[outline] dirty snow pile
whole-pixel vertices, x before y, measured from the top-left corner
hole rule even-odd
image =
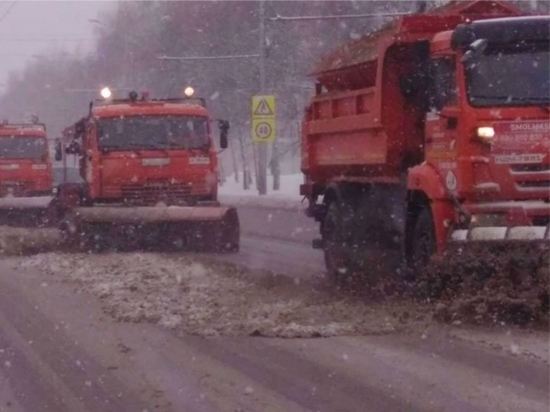
[[[55,250],[59,245],[59,232],[55,229],[34,228],[34,229],[0,226],[0,255],[16,256],[17,255],[26,255]]]
[[[230,264],[213,262],[204,256],[181,256],[141,253],[93,255],[48,253],[20,259],[15,264],[22,269],[31,267],[38,269],[46,276],[65,281],[77,282],[83,290],[98,296],[102,302],[104,311],[120,322],[151,322],[165,327],[203,336],[228,335],[248,335],[276,337],[314,337],[343,335],[388,333],[404,327],[402,312],[399,307],[389,310],[345,297],[336,297],[333,292],[295,281],[291,278],[264,273],[252,273]]]
[[[417,280],[416,288],[436,302],[435,317],[445,322],[492,323],[499,323],[527,325],[540,325],[547,328],[549,320],[550,256],[547,245],[538,245],[534,244],[517,251],[506,249],[495,248],[488,253],[471,248],[457,256],[434,259],[433,264],[422,279]]]

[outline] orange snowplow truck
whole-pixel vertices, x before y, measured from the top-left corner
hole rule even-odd
[[[3,224],[33,226],[40,226],[46,224],[48,207],[53,197],[52,191],[53,185],[52,165],[50,159],[45,125],[37,122],[21,124],[10,124],[6,120],[0,126],[0,212]]]
[[[430,13],[404,16],[375,33],[346,45],[327,56],[316,67],[316,94],[307,107],[302,132],[302,170],[306,179],[300,190],[309,201],[307,215],[320,222],[321,238],[314,240],[314,248],[323,248],[328,274],[336,281],[357,270],[404,261],[392,255],[404,256],[410,273],[419,275],[433,256],[456,248],[460,253],[472,245],[500,248],[504,245],[548,245],[550,208],[549,35],[550,16],[526,16],[502,1],[454,2]]]
[[[66,241],[99,249],[121,247],[125,245],[143,246],[190,247],[200,246],[211,250],[236,252],[239,248],[239,222],[236,208],[221,206],[217,200],[218,178],[217,150],[211,134],[211,121],[204,100],[192,97],[193,91],[189,88],[185,90],[188,97],[179,99],[149,99],[145,93],[140,99],[135,91],[126,99],[111,99],[109,90],[103,89],[102,94],[107,99],[90,103],[89,115],[66,129],[56,151],[56,159],[62,160],[64,153],[78,156],[82,184],[64,183],[58,187],[56,201],[61,230]],[[229,123],[218,119],[220,130],[220,148],[226,148]]]

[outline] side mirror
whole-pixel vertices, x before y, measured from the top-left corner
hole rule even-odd
[[[220,131],[220,148],[225,150],[228,146],[228,133],[230,126],[229,127],[229,122],[225,120],[219,120],[218,123]]]
[[[76,155],[80,154],[80,145],[78,142],[74,141],[67,147],[66,146],[65,153],[67,154],[71,154]]]
[[[476,57],[480,55],[484,52],[488,45],[488,41],[485,39],[479,39],[471,43],[466,52],[462,57],[461,60],[462,63],[465,63]]]
[[[55,146],[55,157],[54,155],[55,161],[59,161],[63,160],[63,158],[62,147],[61,142],[57,142]]]

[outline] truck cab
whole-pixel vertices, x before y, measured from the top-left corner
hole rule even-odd
[[[52,166],[49,154],[45,125],[36,123],[22,124],[10,124],[5,121],[0,127],[0,197],[28,197],[51,196],[52,192]]]
[[[119,203],[136,206],[153,206],[160,202],[169,205],[189,206],[217,204],[218,170],[216,146],[212,137],[211,120],[202,100],[193,98],[153,100],[146,97],[138,98],[134,91],[128,99],[98,101],[91,105],[89,116],[80,120],[64,131],[65,151],[78,156],[80,175],[84,182],[82,198],[87,203]],[[220,121],[220,148],[227,147],[228,122]],[[61,149],[59,147],[57,157],[61,158]]]
[[[441,220],[448,219],[458,230],[452,235],[462,240],[473,234],[466,229],[472,224],[506,228],[512,226],[532,227],[530,236],[538,236],[535,232],[543,232],[549,223],[550,175],[550,125],[549,32],[550,18],[546,16],[523,16],[481,20],[460,24],[455,29],[435,34],[429,45],[429,61],[423,65],[427,94],[424,117],[424,164],[415,167],[409,175],[410,187],[419,188],[415,181],[430,168],[434,170],[442,184],[442,188],[455,203],[455,212],[440,216]],[[440,246],[446,239],[445,227],[440,227]]]

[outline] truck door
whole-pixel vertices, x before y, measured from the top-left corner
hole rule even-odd
[[[430,111],[426,114],[425,125],[425,140],[426,160],[438,169],[449,191],[454,192],[457,188],[457,153],[456,149],[458,136],[458,127],[459,111],[457,95],[456,60],[452,57],[444,57],[433,60],[431,69],[432,85],[430,92]]]

